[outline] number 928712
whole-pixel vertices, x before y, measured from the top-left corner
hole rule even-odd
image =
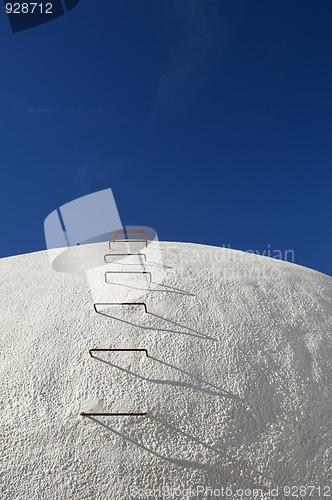
[[[53,5],[51,2],[47,3],[29,2],[21,2],[23,3],[13,2],[14,3],[7,2],[5,6],[7,15],[8,14],[53,14]]]

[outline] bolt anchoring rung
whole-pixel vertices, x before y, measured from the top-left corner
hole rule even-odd
[[[140,274],[149,275],[150,279],[150,284],[152,281],[152,277],[151,272],[143,271],[106,271],[104,277],[105,275],[105,281],[107,284],[107,274]]]
[[[148,313],[146,304],[142,302],[126,302],[124,303],[121,302],[117,303],[94,303],[94,309],[97,314],[98,312],[96,306],[111,305],[111,306],[116,305],[127,305],[129,306],[134,305],[143,306],[145,310],[145,313]]]
[[[145,416],[149,414],[146,412],[142,412],[124,413],[103,413],[97,412],[99,413],[89,412],[80,412],[80,416]]]
[[[104,255],[104,261],[107,262],[107,257],[120,256],[143,256],[146,263],[147,260],[146,255],[147,254],[141,253],[108,253]]]
[[[89,350],[89,353],[91,357],[95,357],[92,354],[92,352],[99,351],[97,352],[104,351],[115,351],[119,352],[126,351],[124,352],[130,351],[134,351],[145,352],[147,357],[148,357],[148,353],[147,349],[135,348],[125,348],[123,349],[119,348],[94,348]]]

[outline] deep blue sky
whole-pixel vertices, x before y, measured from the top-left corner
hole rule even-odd
[[[0,257],[45,249],[43,220],[56,207],[88,193],[111,186],[124,224],[153,226],[163,240],[196,242],[242,249],[294,249],[296,262],[332,275],[331,185],[332,177],[332,1],[272,0],[81,0],[78,6],[66,15],[40,27],[13,34],[3,9],[0,18],[0,46],[1,68],[0,100],[1,232]]]

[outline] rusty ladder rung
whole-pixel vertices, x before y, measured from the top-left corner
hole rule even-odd
[[[152,277],[151,272],[143,271],[106,271],[104,277],[105,277],[105,281],[107,284],[107,274],[140,274],[149,275],[150,277],[150,284],[152,281]]]
[[[92,348],[94,349],[89,349],[89,353],[91,357],[95,357],[92,354],[93,351],[116,351],[120,352],[125,351],[134,351],[145,352],[147,357],[148,357],[148,353],[147,349],[135,348],[126,348],[122,349],[118,348]]]
[[[146,412],[142,412],[122,413],[114,413],[88,412],[80,412],[80,416],[145,416],[149,414]]]
[[[104,255],[104,262],[107,262],[106,258],[110,256],[143,256],[145,262],[147,261],[146,254],[142,253],[108,253]]]
[[[96,306],[99,305],[126,305],[130,306],[131,305],[142,305],[144,308],[146,313],[148,313],[146,304],[143,302],[121,302],[117,303],[94,303],[94,309],[97,314],[98,312]]]
[[[144,242],[146,248],[148,245],[148,240],[146,239],[120,239],[122,240],[111,241],[109,242],[109,246],[110,250],[112,248],[111,245],[113,243],[133,243],[140,242],[140,243]]]
[[[146,240],[147,242],[148,236],[147,231],[140,229],[118,229],[120,230],[115,230],[113,233],[112,240],[114,243],[117,239],[120,240],[116,237],[121,234],[122,234],[125,236],[127,236],[129,234],[141,234],[144,236],[144,240]]]

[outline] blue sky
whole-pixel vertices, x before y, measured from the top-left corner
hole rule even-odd
[[[194,242],[264,252],[268,247],[281,250],[293,249],[296,262],[332,275],[331,189],[332,97],[332,2],[236,0],[125,0],[121,2],[83,0],[68,14],[39,27],[13,34],[3,9],[0,16],[0,41],[1,73],[0,96],[1,237],[0,257],[45,249],[43,226],[44,218],[57,207],[86,194],[111,186],[124,224],[154,226],[162,240]]]

